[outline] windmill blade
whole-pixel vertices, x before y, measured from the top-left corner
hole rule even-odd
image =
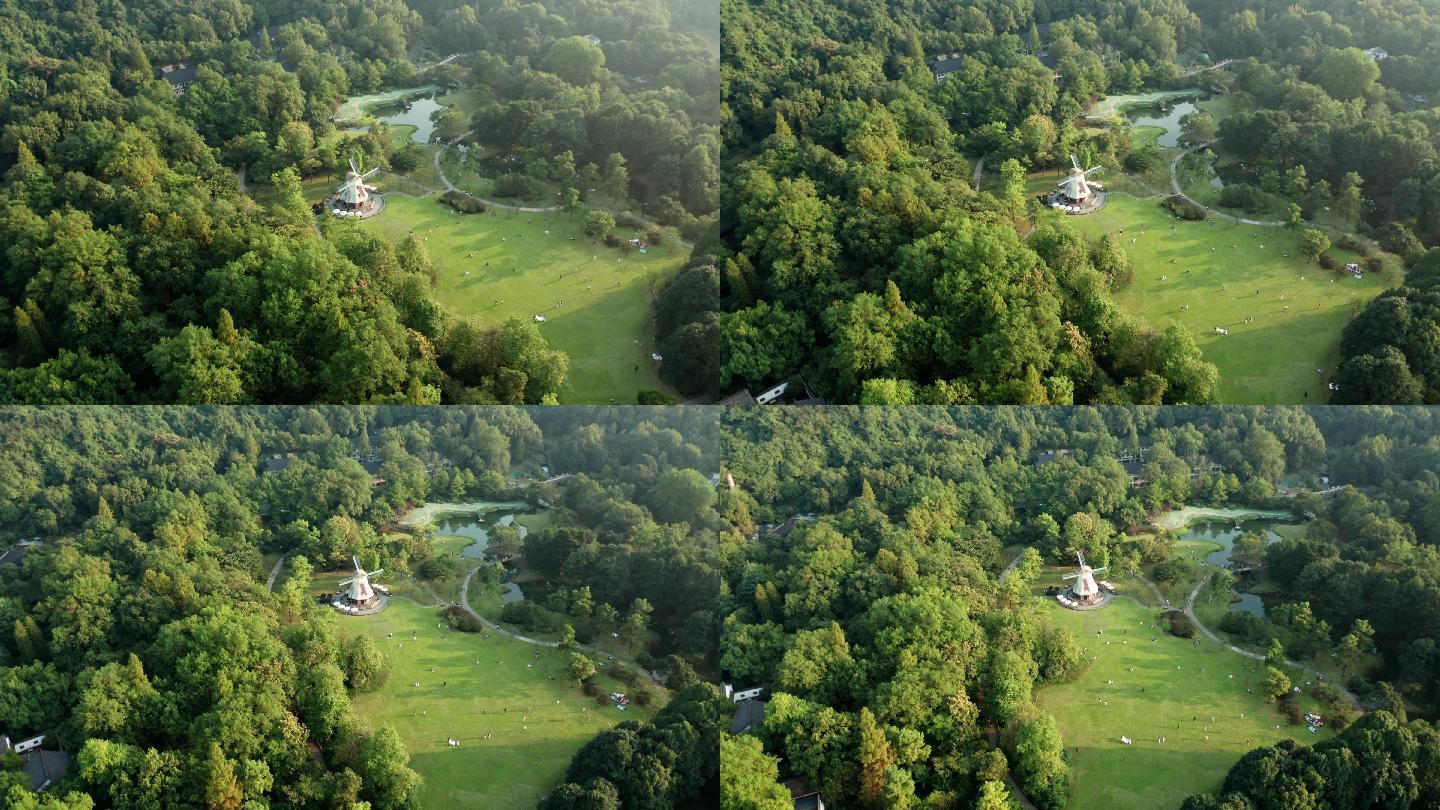
[[[1092,574],[1099,573],[1108,569],[1108,566],[1102,566],[1104,567],[1090,569]]]
[[[349,160],[349,165],[352,172],[359,173],[355,158],[351,157]]]
[[[357,581],[353,578],[339,583],[338,587],[343,587]]]
[[[357,572],[363,571],[358,562],[358,558],[356,555],[352,555],[352,561]]]
[[[1075,578],[1080,575],[1077,573],[1070,573],[1072,574],[1063,575],[1061,580],[1067,580]]]
[[[1072,166],[1076,169],[1080,169],[1080,165],[1078,159],[1074,154],[1069,155],[1072,162]]]
[[[1085,171],[1085,174],[1089,174],[1100,170],[1104,168],[1103,165],[1097,165],[1092,168]]]
[[[366,179],[378,172],[380,169],[380,167],[375,167],[361,175],[361,179]]]
[[[373,577],[377,576],[385,570],[382,568],[372,572],[369,572],[368,576]]]

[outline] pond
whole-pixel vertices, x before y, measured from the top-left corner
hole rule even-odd
[[[1175,148],[1179,146],[1179,138],[1184,133],[1181,119],[1199,109],[1194,99],[1172,104],[1163,103],[1159,104],[1132,106],[1124,110],[1125,116],[1132,126],[1151,126],[1160,128],[1164,131],[1157,137],[1157,144],[1163,148]]]
[[[431,95],[408,100],[411,107],[407,110],[401,102],[389,102],[372,107],[367,111],[378,120],[392,126],[412,126],[416,129],[411,135],[412,142],[424,144],[429,142],[436,126],[433,116],[444,107]]]
[[[473,559],[482,559],[488,544],[489,531],[497,526],[512,526],[517,516],[529,512],[513,511],[502,511],[482,512],[477,511],[468,513],[456,512],[438,514],[431,524],[435,534],[464,537],[474,541],[462,550],[463,556]],[[524,525],[520,525],[518,529],[521,537],[525,537],[528,531]]]
[[[1218,544],[1222,547],[1212,551],[1204,557],[1206,563],[1219,567],[1229,567],[1234,542],[1246,531],[1258,531],[1264,533],[1267,544],[1282,538],[1273,527],[1280,525],[1280,521],[1266,520],[1246,520],[1239,524],[1210,522],[1193,524],[1180,536],[1180,540],[1196,540]],[[1237,585],[1236,594],[1238,601],[1231,603],[1230,609],[1248,612],[1261,617],[1265,616],[1265,605],[1259,595],[1241,591]]]

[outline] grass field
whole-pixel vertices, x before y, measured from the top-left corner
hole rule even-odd
[[[1340,333],[1348,319],[1390,284],[1371,273],[1362,281],[1331,272],[1298,258],[1297,235],[1288,229],[1250,226],[1217,219],[1215,224],[1176,221],[1156,203],[1113,193],[1104,210],[1069,220],[1079,231],[1095,236],[1124,229],[1124,244],[1136,269],[1135,282],[1115,295],[1120,308],[1138,315],[1159,331],[1177,322],[1193,335],[1206,358],[1220,369],[1220,401],[1228,404],[1323,403],[1329,399],[1325,385],[1337,363]],[[1230,331],[1228,337],[1214,334],[1216,325]],[[1344,251],[1333,251],[1338,259],[1352,260]]]
[[[490,634],[490,638],[438,628],[436,611],[397,597],[383,613],[368,617],[331,616],[343,632],[363,632],[375,639],[392,664],[391,678],[380,691],[354,696],[355,711],[370,725],[390,724],[399,732],[412,757],[411,766],[425,778],[418,801],[419,808],[494,807],[531,807],[560,781],[572,755],[595,734],[624,720],[649,718],[662,702],[622,712],[584,696],[564,675],[564,654]],[[607,691],[624,691],[625,687],[602,675],[601,682]],[[451,748],[445,740],[454,736],[462,743]]]
[[[570,357],[570,373],[559,398],[566,403],[633,403],[639,389],[670,390],[658,378],[651,310],[653,294],[677,271],[684,258],[684,247],[677,243],[651,246],[648,254],[626,253],[599,245],[584,234],[580,217],[567,214],[519,214],[506,212],[459,216],[433,199],[418,200],[391,195],[382,214],[363,223],[396,240],[413,230],[423,239],[440,273],[436,299],[454,314],[477,317],[486,324],[499,324],[512,315],[527,319],[542,313],[548,320],[539,327],[551,345]],[[623,229],[616,230],[623,239],[635,235]]]
[[[1259,693],[1261,675],[1253,671],[1260,663],[1231,653],[1202,638],[1198,646],[1154,628],[1155,612],[1129,599],[1119,598],[1101,611],[1071,612],[1045,599],[1044,616],[1072,630],[1094,660],[1077,681],[1037,689],[1036,703],[1056,717],[1065,743],[1071,774],[1071,809],[1110,808],[1142,810],[1177,807],[1186,795],[1218,789],[1226,772],[1243,752],[1288,737],[1310,745],[1330,735],[1326,730],[1311,735],[1304,726],[1291,726]],[[1317,711],[1316,702],[1303,692],[1298,696],[1305,711]],[[1120,735],[1132,737],[1134,745],[1121,744]],[[1304,689],[1304,676],[1296,682]]]

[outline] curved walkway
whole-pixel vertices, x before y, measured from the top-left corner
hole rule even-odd
[[[437,175],[448,190],[464,194],[489,206],[504,210],[531,213],[543,213],[554,212],[563,210],[561,206],[537,207],[529,207],[515,206],[489,200],[458,188],[447,177],[441,165],[441,156],[457,142],[471,135],[476,130],[472,129],[441,144],[441,148],[435,152],[433,160]]]
[[[491,630],[514,640],[533,645],[552,649],[561,647],[559,642],[534,639],[509,631],[490,621],[473,609],[468,600],[468,590],[472,577],[481,568],[477,565],[468,572],[461,585],[459,606],[471,616]],[[588,645],[576,643],[574,648],[595,656],[603,656],[614,659],[609,652]],[[636,664],[636,668],[645,674],[647,678],[657,685],[664,686],[664,684],[654,678],[653,674]]]
[[[273,591],[273,586],[277,578],[283,567],[285,561],[288,556],[289,552],[286,552],[274,565],[266,583],[266,587],[267,591]]]
[[[1225,649],[1253,660],[1265,661],[1264,655],[1243,649],[1222,639],[1199,620],[1193,609],[1194,602],[1200,592],[1210,581],[1215,574],[1211,573],[1202,579],[1194,588],[1187,599],[1184,610],[1191,622],[1207,637]],[[1324,674],[1313,667],[1285,658],[1284,661],[1287,665],[1300,670],[1319,680],[1324,682]],[[1356,710],[1361,712],[1365,711],[1357,697],[1341,684],[1331,682],[1331,686],[1343,694]]]
[[[1214,216],[1231,221],[1261,227],[1285,227],[1289,223],[1282,221],[1255,220],[1236,216],[1222,212],[1198,202],[1183,192],[1179,183],[1177,173],[1178,163],[1187,155],[1205,149],[1218,142],[1218,138],[1197,145],[1181,152],[1173,158],[1170,164],[1170,179],[1174,194]]]

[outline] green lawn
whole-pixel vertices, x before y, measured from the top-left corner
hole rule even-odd
[[[597,733],[623,720],[648,718],[659,705],[620,712],[612,706],[600,706],[564,677],[564,654],[492,635],[489,639],[437,627],[436,611],[396,598],[383,613],[365,618],[330,614],[342,632],[367,632],[388,656],[393,668],[388,684],[377,692],[354,696],[355,711],[370,725],[388,724],[397,729],[411,755],[411,765],[424,779],[417,805],[422,808],[485,807],[531,807],[560,781],[572,755]],[[606,691],[624,691],[623,685],[601,676]],[[459,748],[446,745],[450,736],[461,740]]]
[[[440,272],[436,298],[453,313],[497,325],[512,315],[527,319],[542,313],[548,320],[539,327],[551,345],[570,356],[570,373],[560,396],[563,403],[633,403],[639,389],[670,390],[658,378],[651,310],[653,294],[679,269],[685,254],[681,244],[652,245],[648,254],[627,253],[600,245],[584,235],[580,217],[567,214],[518,214],[500,211],[477,215],[458,215],[433,199],[416,200],[392,195],[386,199],[386,211],[362,224],[397,240],[413,229],[424,241]],[[617,228],[617,233],[627,239],[634,234]]]
[[[1194,336],[1206,358],[1220,369],[1220,401],[1227,404],[1324,403],[1329,399],[1325,384],[1337,364],[1339,335],[1348,319],[1389,284],[1372,273],[1360,282],[1348,275],[1329,272],[1298,258],[1297,236],[1288,229],[1249,226],[1217,219],[1215,223],[1176,221],[1156,203],[1114,194],[1103,211],[1069,220],[1078,229],[1093,236],[1125,229],[1123,242],[1136,268],[1136,281],[1116,295],[1118,304],[1160,330],[1178,322]],[[1217,325],[1230,331],[1228,337],[1214,334]],[[1354,257],[1336,250],[1336,257],[1348,261]]]
[[[1189,794],[1218,790],[1226,772],[1243,752],[1288,737],[1310,745],[1330,735],[1326,730],[1313,735],[1303,726],[1292,726],[1258,694],[1262,675],[1252,671],[1261,664],[1227,651],[1202,638],[1199,645],[1152,628],[1156,612],[1121,597],[1102,610],[1090,612],[1069,611],[1046,599],[1044,616],[1072,630],[1094,660],[1077,681],[1038,688],[1035,702],[1056,717],[1064,740],[1071,773],[1071,810],[1175,808]],[[1317,710],[1317,704],[1302,692],[1300,699],[1305,711]],[[1121,744],[1120,735],[1132,737],[1134,745]]]

